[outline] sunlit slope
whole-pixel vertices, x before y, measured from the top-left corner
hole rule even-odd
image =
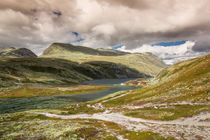
[[[160,60],[159,58],[154,55],[150,53],[134,53],[136,54],[127,53],[119,51],[106,49],[94,49],[85,47],[77,46],[70,45],[70,44],[55,43],[50,46],[50,47],[46,49],[41,57],[45,57],[60,58],[70,60],[81,63],[83,62],[98,61],[104,61],[118,63],[122,64],[131,68],[133,68],[137,70],[142,73],[144,73],[148,75],[153,75],[153,76],[160,72],[162,68],[166,67],[165,63]]]
[[[128,54],[130,53],[119,51],[108,49],[96,49],[80,46],[75,46],[70,44],[58,43],[54,43],[48,47],[43,53],[43,55],[50,55],[61,56],[59,57],[65,56],[72,53],[76,53],[80,54],[80,53],[84,55],[99,55],[108,56],[112,56]]]
[[[210,100],[210,54],[205,56],[204,56],[193,59],[180,62],[167,68],[160,72],[156,79],[161,83],[158,84],[162,86],[157,88],[160,90],[158,90],[161,95],[161,90],[162,91],[164,91],[162,93],[168,93],[169,97],[168,101],[171,97],[171,100],[175,99],[179,101],[179,100],[186,101],[201,102],[199,101],[205,102]]]
[[[185,103],[206,103],[210,101],[210,55],[208,55],[197,58],[180,62],[167,68],[160,72],[156,79],[152,81],[153,84],[147,86],[141,89],[133,91],[132,93],[125,96],[112,101],[105,103],[108,105],[118,105],[127,104],[140,105],[148,103]]]
[[[135,70],[127,67],[123,65],[114,63],[100,61],[100,62],[96,61],[96,62],[78,64],[78,63],[67,60],[60,59],[44,58],[0,58],[0,86],[9,86],[15,83],[37,83],[60,84],[75,84],[85,80],[101,79],[112,78],[126,78],[143,77],[147,76]]]

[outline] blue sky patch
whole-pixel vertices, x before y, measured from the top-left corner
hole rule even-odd
[[[72,33],[76,38],[76,40],[71,42],[72,43],[78,43],[84,41],[85,39],[80,37],[80,34],[77,32],[72,32]]]
[[[85,40],[86,39],[81,38],[75,41],[76,42],[81,42]]]
[[[123,47],[125,45],[122,44],[120,45],[118,45],[111,48],[114,50],[116,50]]]
[[[71,43],[78,43],[84,41],[86,39],[81,38],[79,39],[78,39],[74,41],[70,42]]]
[[[188,40],[183,40],[183,41],[169,42],[161,42],[156,44],[152,44],[152,46],[162,46],[167,47],[174,46],[178,46],[186,43],[187,41]]]

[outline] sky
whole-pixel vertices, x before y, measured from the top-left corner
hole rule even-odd
[[[210,7],[209,9],[210,1],[208,0],[134,0],[0,0],[0,47],[24,47],[32,50],[39,55],[51,44],[55,42],[69,43],[77,45],[81,45],[94,48],[112,48],[124,51],[135,52],[151,52],[158,56],[168,64],[172,64],[181,60],[195,57],[210,53]]]

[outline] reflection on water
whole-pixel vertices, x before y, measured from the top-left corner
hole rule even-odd
[[[71,95],[59,96],[61,95],[56,96],[42,97],[22,98],[12,98],[0,99],[0,114],[5,113],[11,113],[19,111],[23,111],[33,109],[40,109],[53,108],[57,108],[62,106],[69,105],[76,102],[84,102],[94,100],[105,96],[116,92],[121,91],[134,89],[137,87],[132,87],[116,85],[113,87],[102,91],[82,94]],[[133,79],[110,79],[108,80],[99,80],[84,82],[87,84],[91,84],[96,85],[94,84],[106,85],[110,85],[119,84]]]

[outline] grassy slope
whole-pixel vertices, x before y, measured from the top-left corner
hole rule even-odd
[[[158,84],[156,84],[150,85],[141,89],[137,90],[135,90],[130,94],[117,100],[113,101],[113,105],[115,101],[118,104],[133,104],[138,105],[152,102],[153,103],[165,103],[185,101],[196,102],[208,102],[210,99],[210,95],[208,94],[210,90],[210,55],[206,55],[201,57],[181,62],[167,68],[163,70],[153,82]]]
[[[210,88],[210,55],[206,55],[201,57],[181,62],[178,63],[165,69],[158,75],[156,79],[152,81],[154,83],[148,86],[141,89],[135,90],[129,94],[119,98],[105,102],[104,105],[108,107],[111,107],[130,104],[128,105],[140,106],[148,103],[152,104],[161,105],[160,107],[150,107],[139,109],[127,110],[125,111],[128,116],[140,117],[148,119],[171,120],[176,119],[180,117],[188,117],[199,113],[203,111],[210,111],[210,106],[207,104],[210,100],[210,94],[209,96]],[[177,103],[178,105],[167,106],[171,103]],[[197,105],[193,103],[202,103],[205,105]],[[188,105],[182,105],[181,102],[186,104]],[[162,105],[160,104],[166,103],[166,105]],[[193,105],[189,105],[190,102]]]
[[[85,47],[75,46],[74,46],[67,44],[55,43],[57,44],[52,44],[43,54],[41,57],[50,57],[61,58],[81,63],[83,62],[98,61],[104,60],[108,62],[120,63],[131,68],[133,68],[137,70],[142,73],[144,73],[148,75],[155,75],[160,72],[160,70],[166,66],[159,58],[155,56],[150,53],[145,53],[141,54],[141,53],[134,54],[126,53],[118,51],[106,50],[97,50]]]
[[[14,84],[14,82],[32,83],[65,84],[75,84],[85,80],[99,79],[106,78],[115,78],[140,77],[144,77],[144,75],[135,70],[122,65],[113,63],[105,62],[95,62],[80,64],[66,60],[59,59],[45,58],[0,58],[0,87],[5,87],[10,86]]]

